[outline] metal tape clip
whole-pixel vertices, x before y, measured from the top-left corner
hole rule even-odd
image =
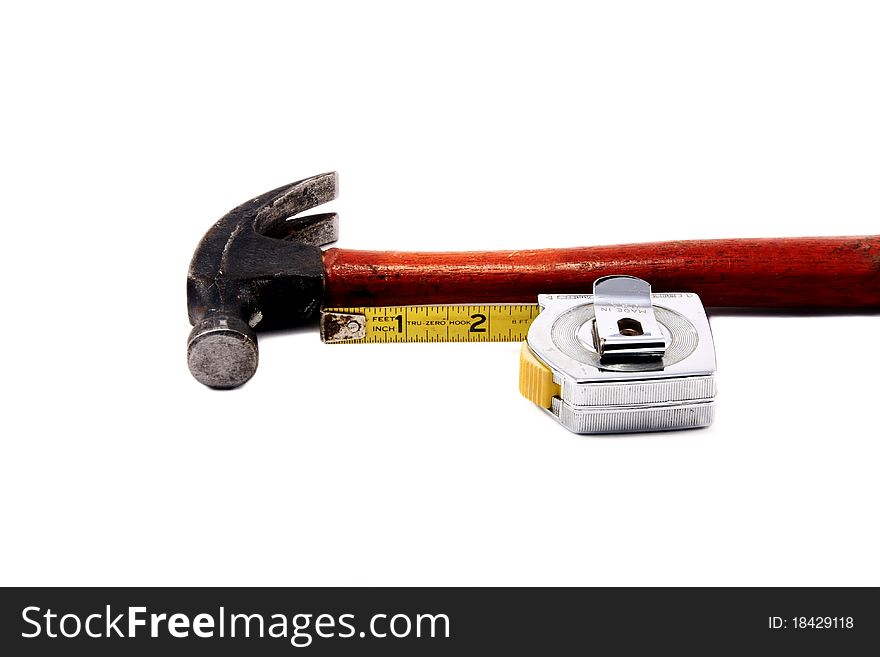
[[[595,317],[592,326],[594,344],[602,362],[622,361],[632,359],[662,359],[666,351],[667,341],[656,319],[651,298],[651,285],[645,281],[631,276],[606,276],[595,281],[593,286]]]

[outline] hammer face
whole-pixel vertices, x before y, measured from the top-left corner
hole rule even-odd
[[[212,388],[225,389],[235,388],[249,380],[255,372],[258,364],[258,350],[255,334],[245,322],[235,317],[214,315],[198,322],[191,332],[188,342],[187,353],[188,365],[193,376],[201,383]]]

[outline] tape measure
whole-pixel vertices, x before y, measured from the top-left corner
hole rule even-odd
[[[652,293],[650,283],[631,276],[604,276],[593,283],[593,294],[538,294],[538,304],[429,305],[331,308],[321,310],[321,338],[330,343],[521,342],[519,387],[522,395],[556,418],[562,425],[576,433],[620,433],[705,427],[713,422],[715,401],[715,355],[708,320],[699,297],[690,293]]]
[[[539,312],[538,304],[481,304],[477,305],[428,305],[334,308],[322,309],[320,327],[322,341],[326,343],[400,343],[423,342],[514,342],[525,340],[530,326]]]
[[[605,276],[594,282],[592,295],[563,294],[538,296],[541,313],[532,324],[520,356],[520,392],[574,433],[624,433],[705,427],[713,422],[716,392],[714,347],[708,319],[699,297],[691,293],[652,293],[650,283],[631,276]]]

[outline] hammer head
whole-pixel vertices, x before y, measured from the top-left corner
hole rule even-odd
[[[255,373],[258,362],[257,339],[253,328],[281,328],[291,326],[311,317],[319,310],[323,293],[323,264],[321,246],[334,242],[338,236],[338,219],[335,213],[301,216],[297,215],[337,197],[337,173],[326,173],[283,186],[255,198],[230,211],[207,232],[196,249],[187,276],[188,316],[193,327],[189,337],[187,353],[190,372],[202,383],[213,388],[234,388],[246,382]]]

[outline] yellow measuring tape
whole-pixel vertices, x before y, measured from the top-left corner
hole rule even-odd
[[[433,305],[333,308],[321,310],[321,336],[323,341],[329,343],[457,342],[500,342],[525,340],[532,320],[538,315],[539,309],[536,304],[482,304],[478,305]]]

